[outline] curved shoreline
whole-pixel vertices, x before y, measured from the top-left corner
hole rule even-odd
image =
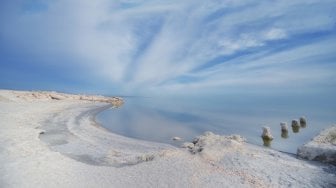
[[[109,104],[102,103],[98,104],[80,104],[55,115],[46,121],[41,128],[45,132],[39,136],[41,140],[48,144],[51,149],[78,161],[92,165],[121,167],[121,166],[137,164],[144,161],[143,158],[151,158],[156,155],[162,150],[167,149],[173,149],[173,146],[157,143],[134,139],[115,134],[107,130],[94,120],[96,114],[110,107]],[[66,115],[71,113],[71,116]],[[52,125],[57,125],[56,127]]]
[[[160,144],[127,138],[104,130],[97,127],[88,115],[93,114],[101,107],[106,107],[106,103],[95,103],[91,101],[72,100],[61,100],[29,98],[23,99],[22,97],[31,96],[31,92],[17,92],[0,90],[0,96],[8,100],[0,100],[0,122],[5,122],[0,125],[0,187],[158,187],[291,187],[332,187],[336,185],[336,167],[331,165],[297,159],[276,151],[248,144],[244,142],[236,136],[222,136],[210,133],[200,136],[189,152],[187,148],[174,148],[169,145]],[[47,129],[41,135],[54,139],[54,146],[37,138],[43,129]]]

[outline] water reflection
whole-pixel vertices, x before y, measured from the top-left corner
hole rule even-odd
[[[288,127],[286,122],[282,122],[280,123],[281,129],[281,137],[285,139],[289,138],[288,137]]]
[[[300,127],[298,127],[292,126],[292,129],[293,133],[299,133],[300,129]]]
[[[271,139],[263,138],[262,137],[263,141],[263,145],[266,147],[270,147],[272,142],[272,140]]]
[[[307,124],[305,117],[301,117],[300,120],[300,125],[302,128],[306,128]]]
[[[167,99],[143,98],[125,98],[125,103],[117,108],[107,110],[101,113],[97,116],[97,120],[106,128],[115,133],[129,137],[152,141],[168,143],[179,146],[180,142],[172,141],[172,137],[179,137],[185,141],[189,141],[206,131],[211,131],[217,134],[239,134],[247,138],[248,142],[255,144],[271,146],[273,148],[283,151],[295,153],[298,145],[308,141],[322,129],[327,126],[332,125],[333,111],[322,112],[318,111],[311,112],[305,109],[309,109],[322,110],[317,108],[311,108],[293,104],[292,101],[289,105],[270,103],[263,103],[263,101],[250,100],[217,99],[213,98],[200,100],[194,99]],[[289,137],[288,132],[281,132],[281,134],[276,134],[272,143],[265,141],[260,139],[260,124],[266,124],[273,130],[279,130],[279,124],[277,123],[292,117],[300,117],[303,113],[310,117],[309,123],[315,125],[294,136]],[[299,126],[292,126],[292,132],[298,133],[303,124],[300,122]],[[303,108],[298,110],[298,106]]]
[[[281,133],[281,137],[285,139],[286,139],[290,136],[288,136],[288,131],[286,130],[282,130]]]
[[[190,140],[194,137],[190,135],[199,135],[197,133],[207,131],[203,127],[204,124],[208,124],[208,121],[197,116],[185,113],[173,112],[160,109],[160,110],[153,107],[148,107],[135,103],[128,103],[128,100],[120,109],[110,109],[98,115],[98,120],[102,122],[103,126],[109,129],[113,132],[130,137],[152,141],[164,142],[172,144],[176,143],[170,138],[177,137]]]

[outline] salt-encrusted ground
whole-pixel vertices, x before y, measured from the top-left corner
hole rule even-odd
[[[116,98],[112,99],[108,98],[68,95],[44,92],[19,92],[0,90],[0,187],[336,187],[336,170],[334,166],[315,162],[309,162],[275,151],[245,143],[240,136],[221,136],[210,133],[201,136],[192,144],[186,144],[186,148],[176,148],[168,145],[142,141],[123,137],[106,131],[93,121],[95,113],[111,106],[110,102],[116,104],[121,101]]]
[[[311,160],[316,160],[330,163],[336,165],[336,125],[334,125],[334,126],[324,130],[318,135],[315,137],[309,142],[298,148],[298,155],[303,158]]]

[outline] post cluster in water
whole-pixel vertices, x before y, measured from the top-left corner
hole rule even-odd
[[[304,117],[302,117],[298,120],[292,120],[291,125],[293,134],[294,133],[299,133],[301,127],[302,128],[306,128],[307,124],[306,118]],[[272,136],[270,127],[269,127],[266,126],[262,128],[263,132],[261,136],[264,144],[264,146],[270,147],[271,145],[271,143],[274,137]],[[289,137],[288,131],[288,127],[286,122],[282,122],[280,123],[281,129],[281,138],[286,139]]]

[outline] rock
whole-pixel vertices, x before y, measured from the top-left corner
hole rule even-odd
[[[142,162],[146,162],[154,160],[155,156],[152,154],[143,154],[145,155],[138,156],[137,159],[137,163]]]
[[[216,135],[210,131],[207,131],[202,134],[205,136],[211,136]]]
[[[246,140],[243,136],[237,135],[231,135],[227,137],[233,140],[235,140],[239,142],[246,142]]]
[[[197,138],[194,138],[192,142],[193,144],[197,144],[197,143],[199,140],[198,136]]]
[[[188,143],[184,143],[182,146],[182,148],[187,148],[190,153],[195,154],[201,152],[203,150],[203,146],[199,145],[196,145],[192,143],[186,142]]]
[[[50,95],[50,98],[53,100],[61,100],[61,98],[56,96]]]
[[[173,137],[172,140],[177,141],[183,140],[179,137]]]
[[[220,159],[223,154],[231,149],[236,149],[242,147],[243,143],[245,142],[245,138],[241,136],[237,135],[223,136],[217,135],[211,132],[207,132],[202,135],[194,139],[192,143],[188,142],[183,144],[182,147],[187,148],[190,153],[195,154],[199,154],[201,157],[212,160],[216,160]]]
[[[189,142],[184,142],[186,143],[183,143],[181,147],[184,148],[193,149],[195,145],[193,143]]]
[[[318,135],[315,137],[309,142],[298,148],[297,153],[297,155],[301,158],[329,163],[336,165],[336,125],[334,125],[334,126],[324,130]]]

